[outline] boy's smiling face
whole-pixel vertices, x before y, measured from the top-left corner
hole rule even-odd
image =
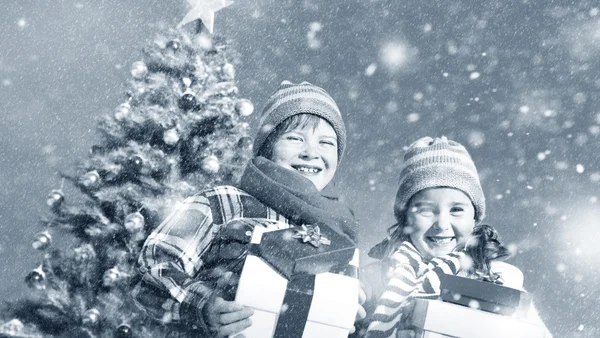
[[[337,136],[332,126],[322,118],[316,127],[307,126],[287,131],[277,138],[273,145],[271,160],[282,167],[295,171],[310,180],[320,192],[332,180],[337,169],[338,157]]]
[[[443,256],[453,251],[458,244],[464,243],[473,231],[475,210],[470,198],[462,191],[452,188],[441,187],[422,190],[413,196],[409,203],[407,211],[407,229],[410,233],[410,240],[423,257],[428,260],[437,257]]]

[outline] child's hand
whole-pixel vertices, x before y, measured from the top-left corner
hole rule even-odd
[[[366,311],[363,306],[366,300],[366,294],[364,291],[362,283],[360,283],[359,288],[358,301],[359,301],[355,322],[359,322],[365,318],[366,316]],[[356,331],[356,327],[352,326],[349,333],[352,334]]]
[[[227,301],[218,296],[211,299],[206,305],[204,309],[204,315],[207,323],[216,333],[217,337],[227,337],[239,333],[251,325],[251,321],[250,317],[255,312],[250,308],[242,305],[234,301]]]

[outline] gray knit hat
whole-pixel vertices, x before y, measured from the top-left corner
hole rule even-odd
[[[478,224],[485,216],[485,199],[475,164],[466,149],[460,144],[445,137],[438,138],[424,137],[411,144],[405,154],[403,168],[400,175],[400,186],[396,196],[396,201],[394,207],[394,213],[397,221],[401,221],[401,215],[413,195],[424,189],[436,187],[446,187],[458,189],[468,195],[475,207],[475,219]]]
[[[333,128],[337,136],[338,150],[338,162],[341,160],[345,146],[346,140],[346,132],[340,111],[337,105],[330,95],[323,89],[307,82],[303,82],[299,84],[294,84],[288,81],[283,81],[278,89],[270,96],[262,113],[259,129],[254,141],[253,150],[255,155],[258,154],[267,138],[276,127],[285,120],[292,116],[305,113],[319,116],[329,122]]]

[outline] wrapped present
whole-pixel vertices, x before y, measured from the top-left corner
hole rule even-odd
[[[440,276],[441,297],[443,301],[449,302],[482,310],[509,316],[514,315],[518,317],[522,317],[528,312],[531,305],[531,297],[527,292],[492,282],[445,274]]]
[[[237,288],[235,300],[242,304],[253,308],[252,325],[242,332],[246,338],[299,337],[305,338],[330,337],[347,337],[357,314],[359,282],[357,278],[358,252],[354,243],[345,236],[337,233],[328,227],[315,228],[307,227],[270,231],[261,227],[255,227],[252,236],[252,244],[246,257]]]
[[[437,300],[416,299],[412,319],[412,324],[417,332],[416,337],[421,338],[445,337],[474,338],[484,337],[489,338],[545,338],[545,329],[541,326],[512,317],[486,312],[463,306]]]

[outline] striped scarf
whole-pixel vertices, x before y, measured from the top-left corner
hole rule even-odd
[[[396,337],[397,331],[402,329],[400,324],[402,317],[413,298],[437,298],[440,294],[440,274],[457,274],[460,269],[460,260],[466,255],[462,252],[456,252],[440,257],[433,258],[430,262],[425,262],[420,254],[410,242],[404,241],[390,258],[392,264],[387,277],[389,281],[379,300],[365,336],[369,338],[390,337]]]

